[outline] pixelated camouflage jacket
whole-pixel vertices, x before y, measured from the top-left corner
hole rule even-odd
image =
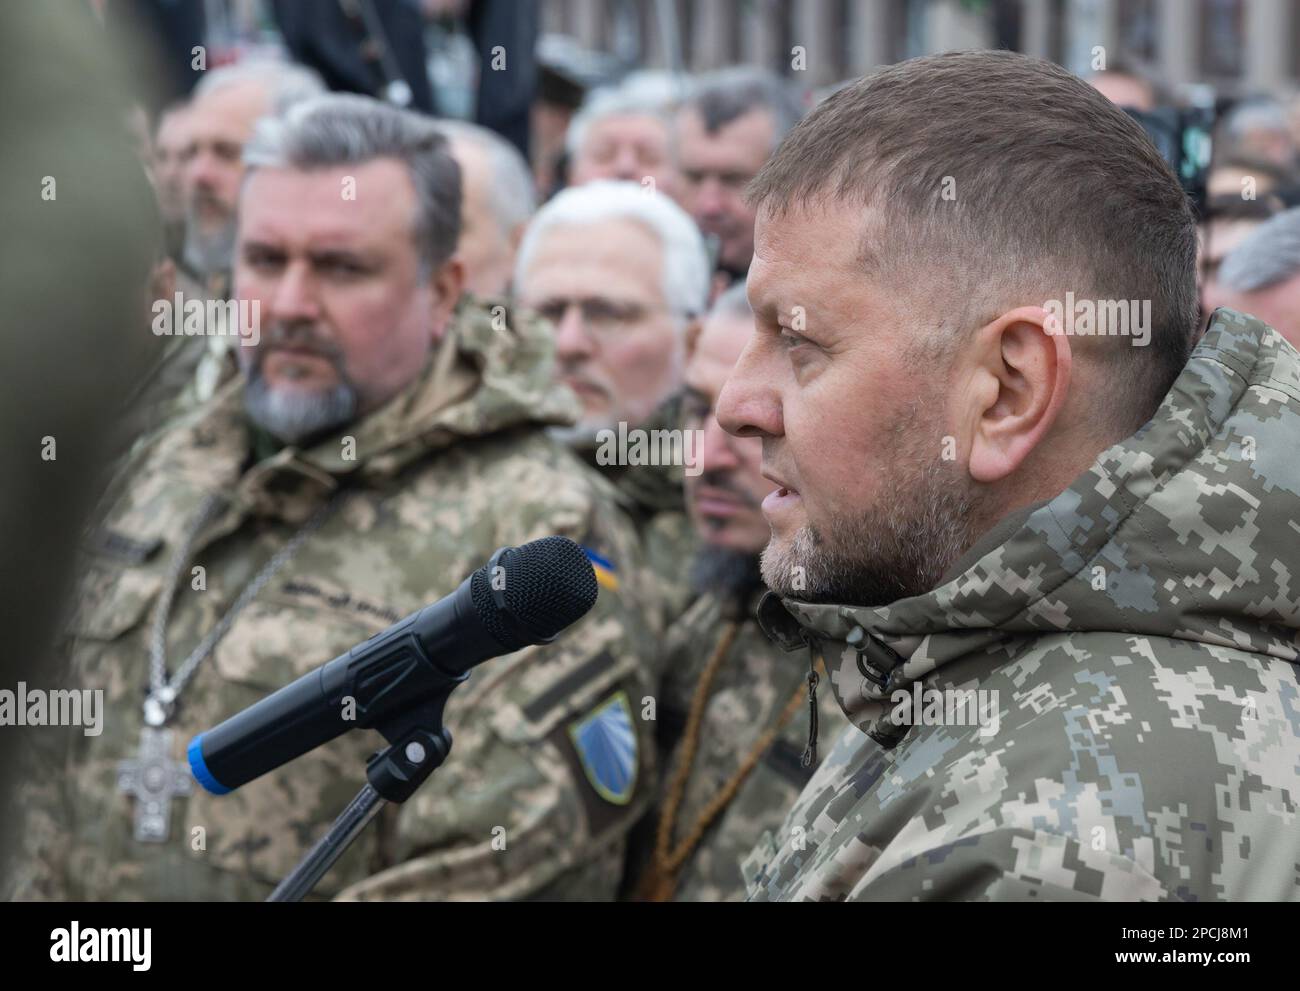
[[[105,691],[105,724],[100,737],[71,733],[65,762],[28,791],[27,857],[16,866],[18,897],[106,899],[257,899],[265,897],[364,784],[364,758],[383,744],[371,731],[351,732],[232,793],[216,798],[196,786],[191,797],[172,800],[168,842],[146,843],[133,838],[134,800],[117,790],[118,763],[136,754],[147,673],[147,631],[170,558],[210,492],[228,495],[228,506],[199,536],[178,588],[167,632],[168,671],[173,672],[262,566],[332,493],[346,491],[336,510],[238,616],[181,696],[170,749],[177,760],[191,738],[452,589],[498,547],[557,533],[573,538],[612,562],[621,587],[602,589],[594,610],[546,649],[532,648],[484,663],[451,697],[445,716],[455,742],[449,759],[405,805],[389,805],[315,890],[328,897],[351,885],[356,896],[451,898],[613,897],[626,834],[653,792],[653,744],[640,716],[640,700],[654,690],[643,672],[656,641],[643,613],[656,611],[630,522],[617,507],[615,491],[543,430],[577,414],[571,397],[552,388],[550,339],[526,321],[493,325],[484,311],[464,309],[419,381],[384,407],[308,450],[289,447],[253,464],[239,381],[137,453],[89,557],[71,630],[71,686]],[[601,761],[592,736],[619,744]]]
[[[652,846],[663,808],[664,790],[683,753],[683,728],[704,669],[728,624],[730,611],[738,612],[736,635],[713,681],[701,719],[697,747],[677,815],[671,843],[675,847],[692,831],[705,809],[735,775],[762,736],[778,724],[787,705],[797,696],[794,712],[763,753],[728,804],[706,830],[679,871],[673,897],[679,901],[743,900],[745,889],[739,865],[765,831],[777,829],[817,766],[805,768],[801,762],[810,736],[806,665],[796,663],[762,633],[753,616],[760,595],[755,593],[747,604],[728,611],[713,593],[700,596],[674,625],[666,638],[666,662],[659,709],[662,779],[659,801],[648,817],[649,829],[638,830],[638,841]],[[848,725],[831,692],[825,691],[818,698],[820,733],[829,741]]]
[[[1300,891],[1300,697],[1296,673],[1300,632],[1300,356],[1281,336],[1254,319],[1221,309],[1155,416],[1134,436],[1100,454],[1091,468],[1054,499],[1010,517],[970,550],[934,592],[873,609],[766,599],[760,609],[764,627],[792,648],[808,636],[826,658],[834,691],[851,722],[777,834],[766,836],[745,863],[751,897],[760,900],[886,899],[1123,900],[1294,899]],[[916,711],[893,692],[982,690],[988,709],[934,695]]]

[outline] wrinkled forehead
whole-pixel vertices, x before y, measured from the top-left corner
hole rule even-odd
[[[766,205],[758,211],[755,226],[755,252],[748,279],[749,298],[756,311],[793,292],[812,298],[874,273],[883,244],[883,221],[874,208],[824,197],[808,204]]]
[[[265,86],[255,82],[231,83],[196,99],[187,110],[186,125],[192,136],[200,139],[217,138],[236,140],[242,143],[250,137],[257,120],[271,111],[270,95]]]
[[[531,301],[550,296],[561,296],[574,299],[631,296],[645,303],[664,303],[663,247],[657,235],[645,224],[633,218],[610,217],[593,221],[555,223],[541,233],[519,288],[522,296]]]
[[[365,162],[305,169],[259,166],[248,170],[239,195],[240,239],[382,243],[400,238],[403,245],[412,244],[418,203],[408,169],[399,160],[383,158]]]

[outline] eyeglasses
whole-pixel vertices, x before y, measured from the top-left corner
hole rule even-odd
[[[590,333],[599,337],[616,337],[653,316],[670,312],[667,307],[649,307],[636,303],[620,303],[607,299],[590,298],[581,300],[549,300],[535,307],[537,313],[558,327],[573,306],[578,308],[584,328]]]

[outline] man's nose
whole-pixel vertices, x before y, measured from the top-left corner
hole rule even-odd
[[[614,162],[614,170],[617,179],[639,182],[643,177],[643,173],[638,156],[634,148],[628,146],[619,149]]]
[[[721,182],[714,176],[706,176],[700,183],[697,189],[695,202],[697,213],[701,216],[717,216],[726,213],[726,197]]]
[[[270,295],[271,313],[267,315],[278,322],[313,321],[320,317],[320,307],[315,285],[309,266],[305,260],[288,263]]]
[[[215,161],[215,156],[200,149],[188,162],[182,172],[187,188],[205,187],[210,188],[216,185],[217,179],[217,171]]]
[[[764,374],[761,359],[752,340],[746,347],[724,386],[717,403],[716,411],[717,419],[723,430],[736,437],[783,436],[783,415],[779,394],[771,385],[771,377]]]
[[[589,356],[594,350],[591,337],[580,308],[577,304],[569,304],[557,322],[555,338],[557,357],[570,360]]]

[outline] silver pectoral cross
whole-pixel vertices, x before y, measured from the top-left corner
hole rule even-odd
[[[192,794],[193,784],[188,765],[171,760],[171,730],[146,726],[142,727],[139,752],[135,759],[121,761],[118,766],[118,791],[135,796],[134,837],[139,842],[166,842],[169,833],[171,799]]]

